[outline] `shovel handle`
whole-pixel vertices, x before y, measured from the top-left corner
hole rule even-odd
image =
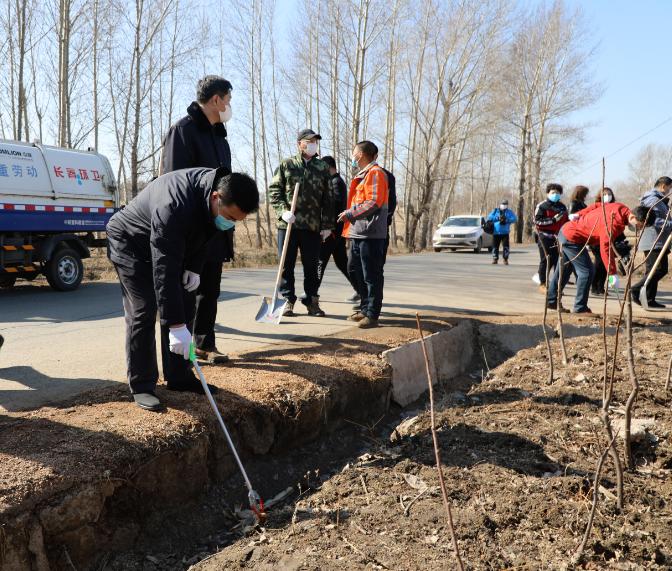
[[[275,287],[271,305],[273,307],[278,297],[278,291],[279,289],[283,271],[293,223],[288,223],[284,241],[276,279]],[[290,211],[293,215],[295,213],[298,196],[300,188],[300,183],[298,182],[295,184]]]

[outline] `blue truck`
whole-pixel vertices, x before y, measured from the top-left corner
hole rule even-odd
[[[119,207],[119,194],[108,158],[92,150],[82,151],[14,141],[0,140],[0,288],[12,288],[18,279],[31,280],[43,273],[51,287],[60,291],[73,291],[80,285],[83,275],[83,259],[90,257],[91,248],[106,246],[104,231],[108,220]]]

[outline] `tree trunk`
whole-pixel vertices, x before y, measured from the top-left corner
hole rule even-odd
[[[516,223],[516,243],[522,243],[525,206],[526,157],[526,152],[527,134],[529,127],[529,115],[526,114],[523,127],[521,128],[520,151],[520,157],[518,194],[517,215],[518,219]]]

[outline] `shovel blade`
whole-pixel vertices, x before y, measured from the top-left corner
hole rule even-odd
[[[645,284],[645,286],[640,289],[639,297],[640,305],[646,310],[650,310],[647,297],[646,292],[646,285],[648,285],[649,284]]]
[[[272,298],[264,297],[260,308],[255,319],[257,322],[264,323],[280,324],[287,302],[287,299],[277,299],[274,304]]]

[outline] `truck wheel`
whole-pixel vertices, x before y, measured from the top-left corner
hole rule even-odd
[[[4,288],[8,289],[13,287],[15,283],[17,278],[14,276],[3,276],[1,277],[0,278],[0,288]]]
[[[45,273],[48,282],[51,287],[58,291],[71,291],[77,289],[81,282],[83,277],[83,265],[79,253],[72,249],[66,247],[57,250],[46,264]]]

